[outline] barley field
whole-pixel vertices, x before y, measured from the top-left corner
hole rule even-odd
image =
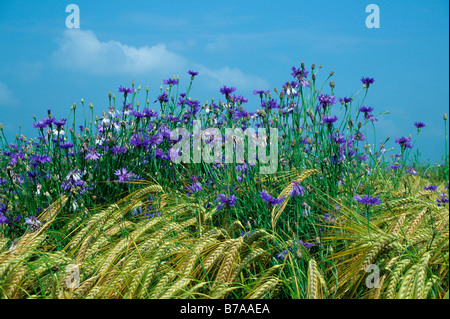
[[[255,113],[246,109],[247,98],[235,94],[236,88],[223,86],[217,99],[201,103],[189,94],[199,73],[189,70],[190,82],[181,84],[178,77],[165,79],[158,94],[133,82],[104,95],[109,107],[99,112],[92,104],[74,103],[67,118],[56,119],[50,111],[34,120],[36,136],[17,135],[14,140],[7,140],[0,125],[0,295],[2,299],[437,299],[449,298],[449,256],[448,151],[440,164],[424,164],[414,153],[414,144],[427,123],[415,122],[404,136],[378,141],[376,137],[377,108],[365,105],[365,100],[376,80],[369,77],[354,80],[355,94],[339,98],[334,92],[333,72],[323,75],[314,63],[308,68],[303,63],[286,74],[287,81],[274,91],[254,90],[261,103]],[[446,143],[448,139],[447,113],[443,115]],[[395,146],[401,150],[398,155],[392,151]]]

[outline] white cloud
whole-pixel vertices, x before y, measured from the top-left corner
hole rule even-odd
[[[15,97],[10,89],[4,83],[0,82],[0,106],[7,106],[12,107],[17,106],[18,102],[18,101]]]
[[[177,70],[187,63],[184,58],[172,52],[168,51],[164,44],[157,44],[151,47],[145,46],[138,48],[126,45],[116,41],[100,42],[93,32],[89,30],[72,29],[65,31],[63,37],[59,42],[59,48],[53,55],[54,61],[57,65],[67,69],[71,69],[91,74],[100,75],[125,74],[140,74],[148,72],[170,71]]]
[[[225,67],[213,70],[201,64],[190,61],[186,58],[168,49],[165,44],[158,43],[152,46],[134,47],[115,41],[101,42],[91,30],[72,29],[64,31],[63,38],[58,41],[59,47],[53,55],[53,61],[57,67],[95,75],[113,75],[117,74],[124,75],[136,74],[157,73],[163,76],[185,72],[191,69],[199,72],[199,79],[205,86],[216,89],[222,85],[233,86],[245,90],[260,88],[266,88],[270,85],[265,80],[253,75],[246,74],[237,68]]]
[[[214,70],[203,66],[199,66],[198,69],[199,73],[210,79],[212,79],[215,81],[210,82],[210,86],[232,86],[240,90],[249,90],[253,91],[255,89],[269,89],[269,83],[265,80],[253,75],[245,74],[238,68],[232,68],[226,67],[219,69]]]

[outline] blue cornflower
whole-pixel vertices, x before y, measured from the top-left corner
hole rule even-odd
[[[37,154],[39,155],[31,155],[30,163],[31,163],[33,167],[35,167],[39,164],[44,164],[48,162],[48,163],[52,162],[52,158],[50,156],[43,154],[45,155],[41,155]]]
[[[131,180],[133,178],[133,174],[132,172],[128,172],[126,168],[122,168],[115,171],[114,174],[115,175],[118,177],[118,181],[122,182],[125,181]]]
[[[397,138],[395,139],[395,143],[399,144],[401,146],[402,150],[407,149],[405,148],[410,148],[410,150],[413,146],[409,143],[411,142],[411,138],[410,137],[406,138],[407,137],[400,137],[402,138]]]
[[[332,116],[323,116],[322,118],[322,122],[323,124],[327,124],[330,128],[333,124],[333,123],[337,121],[338,119],[336,115]]]
[[[364,77],[362,79],[361,77],[361,82],[362,82],[364,87],[367,88],[368,88],[370,84],[373,84],[375,80],[373,79],[375,78]]]
[[[178,84],[178,80],[174,79],[169,79],[167,80],[163,80],[163,83],[171,86],[172,85],[176,85]]]
[[[390,165],[389,168],[393,170],[395,170],[401,168],[402,166],[399,162],[398,164]]]
[[[319,110],[321,106],[324,109],[336,103],[335,98],[335,96],[331,96],[322,94],[319,94],[318,98],[319,102],[319,104],[317,108]]]
[[[346,104],[346,105],[352,101],[352,98],[350,97],[346,97],[342,98],[339,98],[339,102],[343,103],[341,104]]]
[[[95,161],[99,159],[100,158],[100,154],[93,148],[90,148],[89,152],[85,157],[85,159],[91,159]]]
[[[414,124],[418,130],[419,132],[420,130],[420,129],[426,126],[423,122],[415,122]]]
[[[189,70],[188,73],[189,74],[190,74],[192,79],[197,75],[200,73],[193,71]]]
[[[220,88],[220,92],[225,95],[228,96],[235,91],[236,91],[236,88],[223,86],[224,87]]]
[[[223,206],[227,207],[231,207],[235,206],[235,205],[237,198],[235,195],[230,195],[229,197],[225,197],[227,196],[223,194],[218,194],[218,196],[216,200],[215,199],[216,203],[218,201],[221,203],[217,206],[217,210],[220,211],[223,207]]]
[[[159,101],[161,103],[170,101],[169,100],[169,99],[167,95],[167,92],[165,91],[159,96],[158,97],[156,101],[155,99],[154,104],[157,101]]]
[[[124,93],[124,96],[128,96],[126,95],[129,94],[134,93],[135,89],[133,88],[127,88],[120,86],[119,88],[119,92]]]
[[[111,153],[114,154],[122,154],[126,152],[127,150],[127,149],[124,145],[124,147],[117,146],[113,146],[111,149]]]
[[[299,196],[304,196],[304,190],[305,190],[303,186],[301,186],[299,182],[295,180],[293,182],[293,187],[290,193],[291,198],[292,197]]]
[[[39,121],[37,122],[32,124],[34,128],[36,128],[43,129],[47,127],[47,124],[43,121]]]
[[[354,200],[358,201],[360,204],[369,206],[379,205],[381,204],[381,200],[380,199],[376,197],[372,197],[368,195],[366,195],[362,198],[360,195],[356,194],[354,198]]]
[[[436,185],[431,185],[424,187],[424,190],[437,191],[438,186]]]
[[[62,119],[58,120],[55,120],[54,123],[57,127],[61,127],[60,128],[66,124],[67,119]]]
[[[71,142],[63,142],[65,143],[61,143],[60,146],[63,149],[67,149],[75,147],[73,146],[75,145]]]
[[[411,166],[406,169],[406,174],[417,175],[417,171],[414,169],[415,168]]]
[[[273,197],[268,193],[264,190],[260,193],[261,198],[268,203],[273,206],[278,205],[284,202],[285,199],[284,196],[279,199]]]

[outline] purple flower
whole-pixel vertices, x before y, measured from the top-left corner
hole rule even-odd
[[[187,195],[189,196],[194,193],[197,193],[203,190],[202,186],[200,182],[194,182],[192,185],[187,188],[189,191]]]
[[[365,113],[369,113],[373,111],[373,108],[371,107],[363,106],[359,108],[359,111]]]
[[[235,195],[231,195],[228,197],[227,197],[223,194],[218,194],[218,196],[216,200],[215,199],[216,203],[218,201],[221,203],[217,206],[217,210],[220,211],[223,207],[223,206],[227,207],[231,207],[235,206],[235,205],[237,198]]]
[[[198,72],[193,71],[189,70],[188,73],[189,74],[190,74],[193,79],[197,74],[198,76]]]
[[[423,122],[415,122],[414,124],[419,131],[420,131],[420,129],[426,126]]]
[[[370,84],[373,84],[375,80],[373,79],[375,78],[364,77],[362,79],[361,77],[361,82],[362,82],[364,87],[368,88]]]
[[[89,152],[85,157],[85,159],[91,159],[95,161],[99,159],[100,158],[100,154],[97,152],[96,151],[94,148],[90,148]]]
[[[256,90],[256,88],[253,92],[253,95],[260,95],[261,99],[262,97],[262,96],[265,92],[262,90]]]
[[[132,110],[131,112],[130,110],[130,114],[136,117],[137,118],[143,118],[145,115],[142,113],[136,110]]]
[[[158,116],[158,112],[151,110],[147,109],[149,108],[144,108],[143,113],[145,117],[149,118],[153,117],[157,117]]]
[[[34,216],[29,217],[25,218],[25,222],[24,223],[30,226],[30,231],[36,231],[41,226],[41,222]]]
[[[122,154],[126,152],[127,150],[127,149],[124,145],[124,147],[117,146],[113,146],[111,149],[111,153],[114,154]]]
[[[352,98],[350,97],[343,97],[345,98],[340,98],[339,101],[340,102],[343,104],[347,104],[351,102],[352,100]]]
[[[167,92],[165,91],[159,96],[158,97],[156,101],[155,99],[154,104],[157,101],[159,101],[161,103],[170,101],[169,100],[169,99],[167,95]]]
[[[56,126],[61,127],[65,125],[67,120],[68,119],[62,119],[58,120],[55,120],[54,123]]]
[[[2,224],[6,224],[10,225],[12,224],[6,216],[1,212],[0,213],[0,225]]]
[[[297,78],[300,79],[305,78],[307,77],[309,72],[304,68],[295,68],[295,66],[294,66],[291,68],[293,72],[291,74],[292,76]]]
[[[294,180],[293,183],[293,187],[290,194],[291,197],[300,196],[304,196],[304,187],[300,185],[300,183],[298,181]]]
[[[48,163],[52,162],[52,158],[50,156],[43,154],[45,155],[41,155],[37,154],[39,155],[32,155],[30,161],[30,162],[34,168],[35,167],[39,164],[44,164],[48,162]]]
[[[151,143],[142,135],[144,134],[141,133],[137,134],[133,134],[130,138],[130,144],[138,148],[142,148],[149,145]]]
[[[327,213],[324,214],[324,219],[325,221],[330,223],[334,223],[335,219],[334,218],[331,214]]]
[[[414,167],[411,166],[406,169],[406,174],[410,174],[415,176],[417,175],[417,171],[415,171]]]
[[[47,127],[47,124],[43,121],[39,121],[37,122],[32,124],[34,128],[45,129],[43,128]]]
[[[318,98],[319,102],[319,107],[318,105],[317,109],[320,109],[321,106],[324,109],[336,103],[335,98],[335,96],[331,96],[327,95],[319,94]]]
[[[63,149],[67,149],[75,147],[73,146],[75,145],[71,142],[63,142],[65,143],[61,143],[60,146]]]
[[[325,116],[322,118],[322,122],[323,124],[327,124],[328,126],[332,126],[334,122],[336,122],[338,119],[336,115],[332,116]]]
[[[225,86],[221,88],[220,87],[220,92],[225,95],[227,96],[234,92],[235,90],[236,92],[236,88],[231,87],[227,87]]]
[[[301,245],[302,245],[307,249],[309,249],[315,245],[316,244],[308,242],[304,242],[301,240],[299,241]]]
[[[120,179],[117,180],[121,182],[130,180],[133,178],[133,174],[132,172],[128,172],[126,168],[122,168],[115,171],[114,174],[115,175]]]
[[[331,139],[336,143],[340,144],[344,144],[346,142],[345,135],[341,133],[336,133],[336,132],[332,134]]]
[[[268,193],[264,190],[260,193],[261,198],[266,202],[273,206],[278,205],[284,202],[285,199],[284,196],[279,199],[273,197]]]
[[[178,80],[174,79],[169,79],[167,80],[163,80],[163,83],[171,86],[172,85],[176,85],[178,84]]]
[[[409,143],[411,142],[411,138],[401,137],[402,138],[397,138],[395,139],[395,143],[399,144],[401,146],[402,150],[407,149],[405,148],[410,148],[410,150],[413,146]]]
[[[120,86],[119,88],[119,92],[124,93],[124,96],[128,96],[126,95],[129,94],[134,93],[135,89],[133,88],[127,88]]]
[[[271,109],[275,109],[280,107],[276,100],[275,99],[271,99],[268,101],[263,101],[261,102],[261,106],[270,110]]]
[[[403,166],[400,164],[395,164],[388,167],[391,169],[394,170],[401,168]]]
[[[441,204],[449,203],[449,201],[447,197],[447,194],[445,193],[440,193],[440,198],[436,199],[437,203],[437,206],[441,207]]]
[[[376,197],[372,197],[368,195],[365,195],[363,199],[360,195],[356,194],[354,198],[354,200],[358,201],[360,204],[365,205],[371,205],[369,206],[379,205],[381,204],[381,200],[380,199]]]
[[[424,187],[424,190],[437,191],[438,186],[436,185],[431,185]]]

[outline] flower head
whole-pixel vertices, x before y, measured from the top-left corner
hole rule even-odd
[[[335,96],[331,96],[322,94],[319,94],[318,98],[319,102],[319,104],[317,108],[319,110],[321,106],[324,109],[336,103],[335,98]]]
[[[426,126],[423,122],[415,122],[414,125],[418,130],[419,132],[420,130],[420,129]]]
[[[304,196],[304,190],[305,190],[303,186],[301,186],[299,182],[295,180],[293,182],[293,187],[290,194],[291,197],[300,196]]]
[[[436,185],[431,185],[424,187],[424,190],[437,191],[438,186]]]
[[[135,89],[133,88],[127,88],[120,86],[119,88],[119,92],[124,93],[125,97],[128,94],[134,93]]]
[[[413,146],[409,143],[411,142],[411,138],[409,137],[400,137],[402,138],[397,138],[395,139],[395,143],[399,144],[403,150],[407,148],[412,148]]]
[[[189,70],[188,73],[189,74],[190,74],[193,79],[197,74],[198,76],[198,72],[193,71]]]
[[[228,197],[227,197],[223,194],[219,194],[216,200],[214,201],[219,202],[221,203],[217,206],[217,210],[220,211],[223,207],[223,206],[227,207],[231,207],[235,206],[235,205],[237,198],[235,195],[231,195]]]
[[[362,82],[364,87],[367,88],[368,88],[370,84],[373,84],[375,80],[373,79],[375,78],[364,77],[362,79],[361,77],[361,82]]]
[[[118,177],[118,181],[122,182],[130,180],[133,178],[133,174],[132,172],[128,172],[126,168],[122,168],[115,171],[114,174],[115,175]]]
[[[236,88],[231,87],[227,87],[225,86],[221,88],[220,87],[220,92],[225,95],[227,96],[234,92],[235,90],[236,92]]]
[[[379,205],[381,204],[381,200],[379,198],[366,195],[362,198],[360,195],[356,194],[354,198],[354,200],[358,201],[360,204],[369,206]]]
[[[261,198],[266,202],[273,206],[278,205],[284,202],[285,199],[284,196],[279,199],[273,197],[268,193],[264,190],[260,193]]]

